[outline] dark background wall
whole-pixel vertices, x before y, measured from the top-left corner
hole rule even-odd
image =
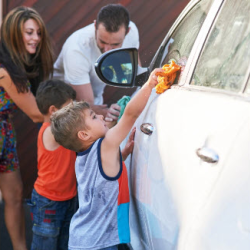
[[[179,14],[184,8],[188,4],[189,0],[123,0],[119,1],[111,0],[3,0],[3,17],[13,8],[21,5],[34,7],[41,15],[45,22],[53,42],[56,57],[58,55],[63,44],[69,35],[78,29],[93,22],[100,8],[110,3],[120,3],[129,10],[131,19],[137,26],[140,34],[140,48],[139,50],[142,66],[147,67],[160,44],[169,29]],[[30,121],[23,113],[18,112],[15,118],[15,125],[17,133],[19,161],[20,159],[21,172],[24,184],[24,197],[29,197],[37,174],[36,165],[36,139],[38,131],[37,126]],[[106,87],[104,97],[105,103],[111,103],[116,102],[121,96],[131,94],[133,90],[127,90],[110,87]]]

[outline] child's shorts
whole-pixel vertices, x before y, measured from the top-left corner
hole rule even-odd
[[[69,229],[70,221],[73,215],[76,211],[77,205],[77,197],[64,201],[54,201],[46,198],[37,193],[35,189],[33,189],[32,196],[31,200],[27,201],[27,203],[30,207],[31,215],[33,223],[32,232],[33,230],[33,237],[31,246],[31,250],[40,250],[57,249],[66,250],[68,249]]]
[[[15,132],[10,118],[9,115],[4,115],[0,113],[0,173],[5,173],[12,172],[17,170],[19,166],[17,154],[16,149],[16,141]]]

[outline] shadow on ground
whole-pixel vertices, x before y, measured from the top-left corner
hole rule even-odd
[[[0,250],[13,250],[9,235],[8,234],[4,221],[4,203],[2,202],[0,202]],[[30,249],[32,237],[32,225],[29,208],[26,204],[24,204],[25,212],[26,231],[26,237],[27,245],[27,249]]]

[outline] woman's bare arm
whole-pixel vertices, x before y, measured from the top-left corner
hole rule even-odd
[[[10,97],[19,108],[25,113],[26,113],[33,122],[43,122],[43,116],[38,109],[34,95],[29,91],[24,93],[18,93],[17,89],[15,85],[12,81],[7,71],[4,68],[0,69],[0,78],[1,76],[0,82],[0,86],[3,87]]]

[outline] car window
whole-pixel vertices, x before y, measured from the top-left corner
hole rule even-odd
[[[239,1],[231,0],[226,0],[210,33],[193,75],[191,83],[193,85],[205,86],[220,89],[236,92],[238,92],[242,89],[245,79],[250,60],[250,2],[249,0],[243,0]]]
[[[163,60],[161,66],[165,64],[169,64],[172,59],[177,63],[182,66],[182,71],[184,70],[187,60],[189,56],[195,40],[207,15],[213,1],[209,0],[203,0],[196,4],[180,23],[172,35],[165,47],[165,50],[163,56]]]

